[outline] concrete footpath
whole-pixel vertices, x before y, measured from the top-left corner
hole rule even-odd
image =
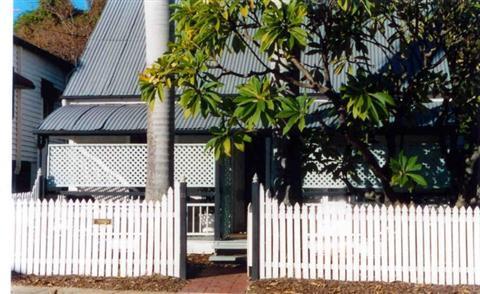
[[[148,294],[169,293],[167,292],[150,292],[144,291],[140,292],[136,291],[131,291],[109,290],[92,289],[80,288],[70,288],[48,287],[40,287],[18,286],[12,286],[11,294],[78,294],[132,294],[139,293],[144,294]]]

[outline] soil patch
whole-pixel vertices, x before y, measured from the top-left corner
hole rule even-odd
[[[141,291],[176,292],[183,288],[187,282],[185,280],[157,275],[137,277],[128,277],[124,278],[112,277],[107,278],[103,277],[71,276],[47,276],[25,275],[16,273],[12,273],[12,284],[22,286],[48,287],[71,288],[87,288],[109,290],[128,290]]]
[[[404,294],[409,293],[463,293],[480,293],[480,286],[450,286],[428,285],[412,284],[400,282],[385,283],[381,282],[343,282],[337,281],[315,280],[279,279],[271,279],[252,282],[248,288],[246,293],[336,293],[400,293]]]

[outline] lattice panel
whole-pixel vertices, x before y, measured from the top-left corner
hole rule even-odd
[[[324,172],[312,173],[314,172],[309,172],[305,177],[303,187],[306,188],[344,188],[345,184],[340,180],[335,180],[333,179],[333,175],[330,173]],[[321,164],[317,164],[318,168],[318,170],[322,170],[323,166]]]
[[[144,187],[146,182],[147,148],[146,144],[87,144],[71,145],[49,145],[48,168],[47,178],[50,186],[63,187]],[[215,161],[212,152],[205,152],[205,144],[175,144],[175,163],[174,172],[175,180],[179,181],[185,176],[189,187],[214,187],[215,179]]]
[[[215,160],[212,152],[205,150],[205,144],[176,144],[174,152],[175,162],[174,177],[176,181],[180,181],[184,177],[185,177],[189,187],[215,187]]]
[[[321,172],[317,173],[308,173],[304,180],[304,188],[346,188],[345,184],[340,180],[334,180],[332,174],[325,172]],[[355,187],[362,188],[367,187],[380,187],[380,183],[371,171],[365,166],[359,165],[356,170],[359,181],[354,181],[350,179]],[[385,163],[385,148],[379,147],[373,151],[373,152],[379,163],[382,167]],[[321,170],[322,169],[322,165],[318,163],[318,169]]]
[[[381,182],[367,166],[359,164],[357,168],[357,177],[359,178],[358,182],[351,179],[352,185],[358,188],[367,188],[365,187],[374,188],[381,188]],[[382,168],[385,165],[386,161],[385,162],[386,154],[386,148],[380,145],[373,149],[373,153],[379,164]]]
[[[80,187],[141,187],[145,186],[146,176],[146,166],[147,150],[146,145],[134,144],[91,144],[67,145],[49,145],[48,170],[48,179],[52,185],[59,187],[77,186]]]

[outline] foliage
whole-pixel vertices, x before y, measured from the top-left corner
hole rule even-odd
[[[43,49],[74,63],[79,58],[88,39],[99,17],[107,0],[94,0],[90,1],[90,7],[89,11],[80,11],[74,8],[70,0],[41,0],[37,9],[32,11],[28,11],[19,16],[14,25],[14,34]]]
[[[331,158],[324,169],[353,187],[347,176],[355,173],[355,162],[366,164],[381,182],[385,196],[393,200],[411,201],[398,193],[396,187],[407,187],[411,192],[414,187],[427,185],[417,158],[407,157],[401,152],[409,130],[417,128],[411,122],[422,113],[432,117],[431,125],[424,126],[433,141],[441,145],[442,153],[452,178],[453,189],[460,195],[469,193],[468,188],[473,177],[466,172],[465,159],[470,158],[478,144],[474,136],[480,105],[480,34],[478,29],[480,6],[474,1],[408,1],[340,0],[336,1],[222,0],[182,0],[172,6],[172,20],[175,24],[175,41],[170,44],[168,51],[140,76],[143,99],[153,104],[157,93],[161,101],[164,88],[177,87],[181,93],[179,100],[187,115],[210,115],[222,118],[222,124],[212,130],[213,138],[208,145],[218,156],[231,154],[232,147],[243,151],[244,146],[259,129],[267,129],[283,143],[278,146],[282,159],[284,183],[299,183],[289,180],[303,175],[308,171],[318,171],[318,162]],[[255,68],[229,68],[223,57],[245,54],[257,62]],[[381,141],[387,146],[386,164],[382,166],[374,156],[372,146]],[[237,94],[221,95],[225,78],[237,80]],[[425,107],[432,97],[439,97],[441,104],[435,112]],[[316,99],[329,106],[328,114],[317,105]],[[301,156],[302,165],[296,164]]]
[[[407,157],[402,150],[397,157],[391,159],[390,165],[392,172],[391,183],[394,185],[407,188],[411,193],[417,184],[421,186],[426,187],[428,182],[418,173],[423,168],[421,164],[417,162],[418,157],[416,156]]]

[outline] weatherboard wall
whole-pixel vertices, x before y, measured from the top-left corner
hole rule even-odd
[[[14,100],[12,136],[12,155],[15,160],[17,153],[17,133],[20,133],[21,137],[20,142],[21,146],[20,152],[22,161],[36,162],[37,158],[37,140],[34,131],[40,124],[44,118],[43,109],[43,99],[41,96],[41,82],[42,78],[52,82],[55,87],[62,90],[65,86],[66,80],[66,73],[58,66],[38,55],[20,46],[15,45],[14,52],[14,65],[15,71],[33,82],[35,86],[35,89],[14,90]],[[19,105],[18,99],[21,94],[21,131],[17,132],[16,115]]]

